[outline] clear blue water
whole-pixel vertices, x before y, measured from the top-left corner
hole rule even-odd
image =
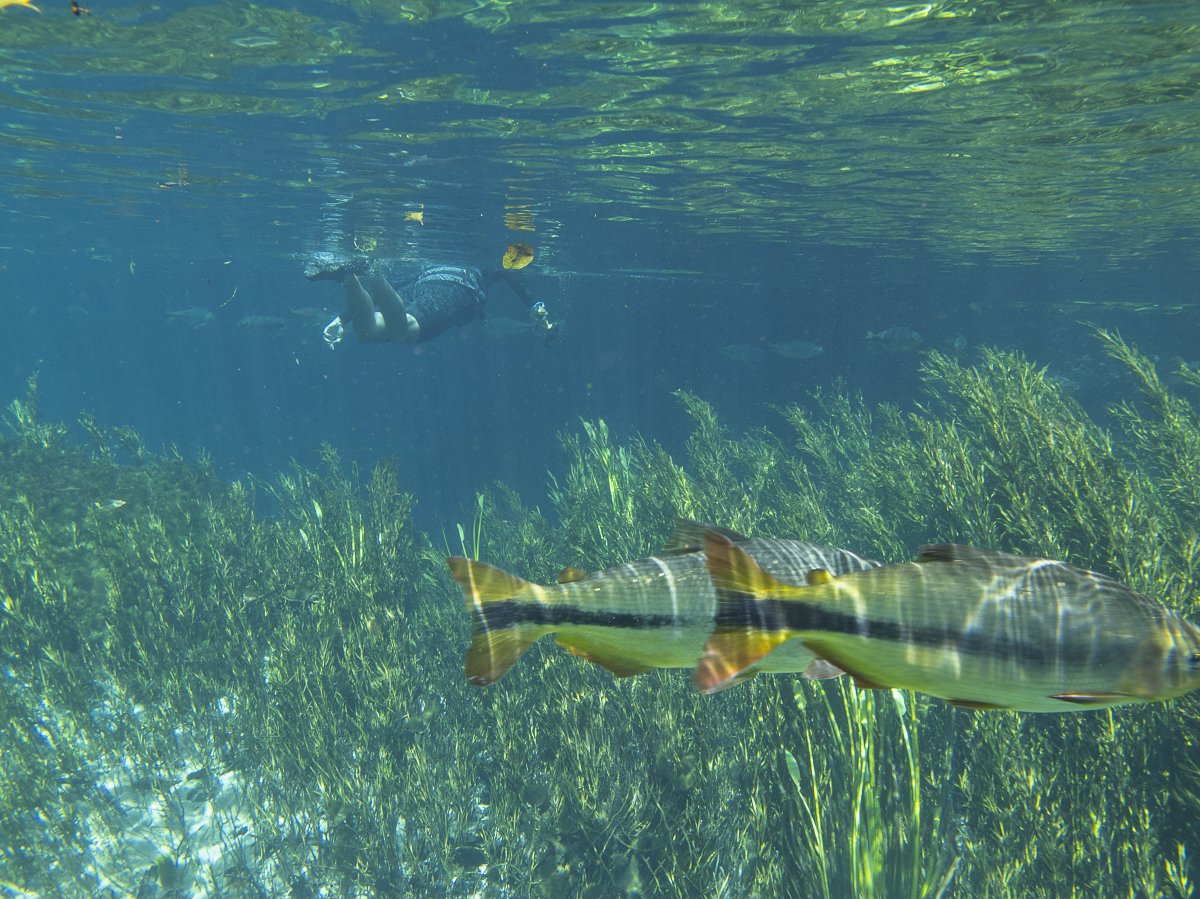
[[[901,10],[848,4],[418,4],[343,3],[244,8],[239,4],[99,3],[78,19],[63,6],[3,9],[2,267],[5,325],[0,335],[0,395],[14,396],[37,370],[47,416],[70,421],[81,409],[140,430],[149,443],[210,450],[222,474],[268,473],[330,441],[355,462],[397,456],[426,522],[459,516],[477,489],[499,478],[534,497],[557,460],[557,434],[584,416],[676,446],[686,421],[670,391],[684,387],[710,400],[733,427],[774,422],[768,404],[802,399],[810,388],[842,377],[872,400],[907,401],[916,387],[917,356],[878,353],[864,333],[906,324],[939,349],[955,340],[1020,349],[1078,383],[1085,398],[1104,399],[1093,347],[1076,322],[1119,328],[1153,355],[1190,357],[1195,311],[1197,64],[1187,4],[938,4]],[[528,239],[538,252],[528,280],[568,329],[561,345],[546,350],[527,340],[488,341],[469,328],[413,350],[345,344],[330,353],[312,322],[267,336],[240,333],[237,320],[307,306],[339,312],[337,288],[303,281],[301,260],[313,249],[352,251],[355,237],[376,239],[381,260],[494,263],[512,238]],[[725,358],[720,349],[800,338],[826,348],[817,360]],[[195,331],[166,318],[169,311],[194,306],[214,311],[215,321]],[[507,230],[506,207],[531,211],[536,231]],[[499,295],[493,310],[519,316],[522,310]],[[424,207],[424,227],[402,217]]]
[[[44,0],[41,11],[0,7],[0,405],[20,396],[34,373],[44,420],[69,422],[90,411],[103,426],[131,425],[151,447],[209,454],[220,477],[272,479],[294,460],[314,466],[325,443],[363,471],[394,458],[401,488],[416,497],[415,523],[434,538],[473,518],[477,494],[500,480],[547,510],[548,473],[563,473],[560,435],[602,418],[619,442],[638,434],[679,453],[693,428],[674,392],[684,389],[711,403],[732,433],[765,426],[787,433],[774,408],[836,384],[909,410],[921,396],[920,352],[884,350],[866,334],[900,326],[920,332],[921,345],[973,360],[982,346],[1020,351],[1050,371],[1094,414],[1132,391],[1085,325],[1116,330],[1169,371],[1199,358],[1200,28],[1193,2],[939,0],[905,7],[878,2],[675,2],[302,0],[284,5],[97,0],[77,18],[64,0]],[[399,276],[424,262],[494,265],[515,239],[536,249],[526,282],[565,329],[556,346],[471,325],[414,348],[322,342],[321,324],[343,309],[340,289],[302,276],[311,254],[361,249]],[[486,746],[496,691],[459,704],[475,732],[445,736],[420,715],[463,696],[458,669],[407,706],[401,737],[421,746]],[[653,838],[611,853],[610,833],[595,838],[597,870],[619,858],[626,895],[639,895],[636,860],[649,872],[674,818],[695,800],[683,775],[659,804]],[[705,736],[737,745],[759,714],[722,695],[705,707]],[[938,709],[921,723],[952,778],[967,714]],[[393,826],[403,851],[437,861],[440,845],[406,807]],[[762,753],[783,777],[818,776],[797,735]],[[694,769],[687,725],[634,735]],[[507,773],[488,770],[456,797],[480,820]],[[953,854],[967,859],[994,833],[962,814]],[[1055,724],[1018,720],[1013,745],[1056,744]],[[772,860],[750,853],[744,872],[710,867],[732,895]],[[526,846],[522,822],[489,822],[506,850]],[[1088,759],[1117,757],[1098,712]],[[631,737],[629,754],[657,774],[672,766]],[[252,334],[238,323],[248,315],[284,318],[278,331]],[[636,678],[613,686],[650,707],[655,688]],[[491,314],[521,319],[525,310],[497,287]],[[148,895],[176,895],[169,873],[148,868]],[[296,827],[317,847],[329,836],[315,812]],[[738,772],[711,803],[734,807],[744,798]],[[521,895],[516,874],[493,875],[491,895]],[[439,894],[468,895],[488,878],[478,873]],[[520,773],[556,770],[552,747]],[[212,314],[200,328],[171,315],[191,308]],[[481,846],[471,843],[455,865],[473,871]],[[1090,820],[1074,808],[1060,814],[1086,833]],[[550,800],[534,795],[525,811],[537,820]],[[788,713],[805,694],[779,687]],[[25,894],[0,871],[0,894]],[[24,709],[32,685],[8,693]]]

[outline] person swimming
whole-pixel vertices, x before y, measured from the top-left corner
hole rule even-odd
[[[346,312],[329,323],[325,329],[325,339],[332,346],[341,340],[344,319],[348,319],[357,339],[365,343],[417,344],[430,341],[454,326],[460,327],[476,319],[486,320],[486,306],[491,288],[501,280],[525,306],[532,329],[542,333],[545,345],[553,343],[561,335],[561,323],[551,320],[545,304],[533,298],[515,272],[498,267],[485,269],[451,264],[429,264],[422,269],[413,283],[406,302],[377,267],[369,265],[365,258],[321,254],[309,262],[304,273],[309,281],[330,280],[341,283],[346,297]]]

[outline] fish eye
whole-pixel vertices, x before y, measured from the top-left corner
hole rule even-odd
[[[1200,651],[1193,651],[1188,658],[1188,665],[1191,670],[1200,670]]]

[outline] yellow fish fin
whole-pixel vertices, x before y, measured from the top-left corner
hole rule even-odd
[[[586,570],[576,567],[564,567],[557,576],[557,583],[564,584],[576,582],[585,578],[588,573]]]
[[[626,659],[617,654],[592,648],[585,642],[577,640],[569,636],[561,635],[555,638],[556,642],[570,653],[606,669],[615,676],[621,678],[637,675],[651,670],[652,666],[644,663]]]
[[[774,649],[789,638],[780,632],[762,632],[745,629],[731,629],[718,627],[713,631],[699,660],[693,675],[694,685],[703,693],[715,693],[736,685],[750,678],[756,673],[751,669]]]
[[[833,576],[827,569],[811,569],[806,576],[806,582],[808,586],[812,586],[827,585],[833,582]]]
[[[709,574],[717,593],[718,603],[714,628],[693,674],[694,685],[703,692],[711,693],[728,688],[746,679],[749,670],[779,645],[791,638],[786,626],[771,621],[770,610],[759,605],[763,599],[794,596],[803,589],[785,584],[771,576],[746,552],[722,533],[710,530],[705,536],[705,549]]]
[[[705,535],[705,548],[709,573],[712,582],[719,594],[723,591],[759,599],[770,597],[783,597],[794,598],[804,589],[780,581],[764,570],[748,553],[720,531],[708,531]]]
[[[449,557],[447,563],[453,577],[463,589],[469,604],[477,605],[485,603],[508,600],[529,589],[530,582],[485,563],[459,557]]]
[[[452,575],[464,591],[468,608],[473,617],[472,640],[465,659],[465,675],[473,685],[484,686],[498,681],[544,631],[542,627],[523,621],[519,613],[519,604],[509,602],[522,594],[529,593],[537,585],[484,563],[459,557],[446,559]]]

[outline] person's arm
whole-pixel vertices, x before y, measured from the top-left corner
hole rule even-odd
[[[503,280],[512,292],[523,304],[530,323],[536,328],[544,332],[544,342],[548,345],[553,342],[560,336],[560,322],[552,322],[544,303],[536,300],[527,289],[523,280],[516,272],[499,267],[482,271],[482,286],[488,292],[497,280]]]
[[[499,280],[503,280],[511,291],[524,305],[525,311],[536,302],[524,284],[523,279],[513,271],[500,268],[492,268],[482,271],[482,285],[486,291],[490,291],[493,285]]]

